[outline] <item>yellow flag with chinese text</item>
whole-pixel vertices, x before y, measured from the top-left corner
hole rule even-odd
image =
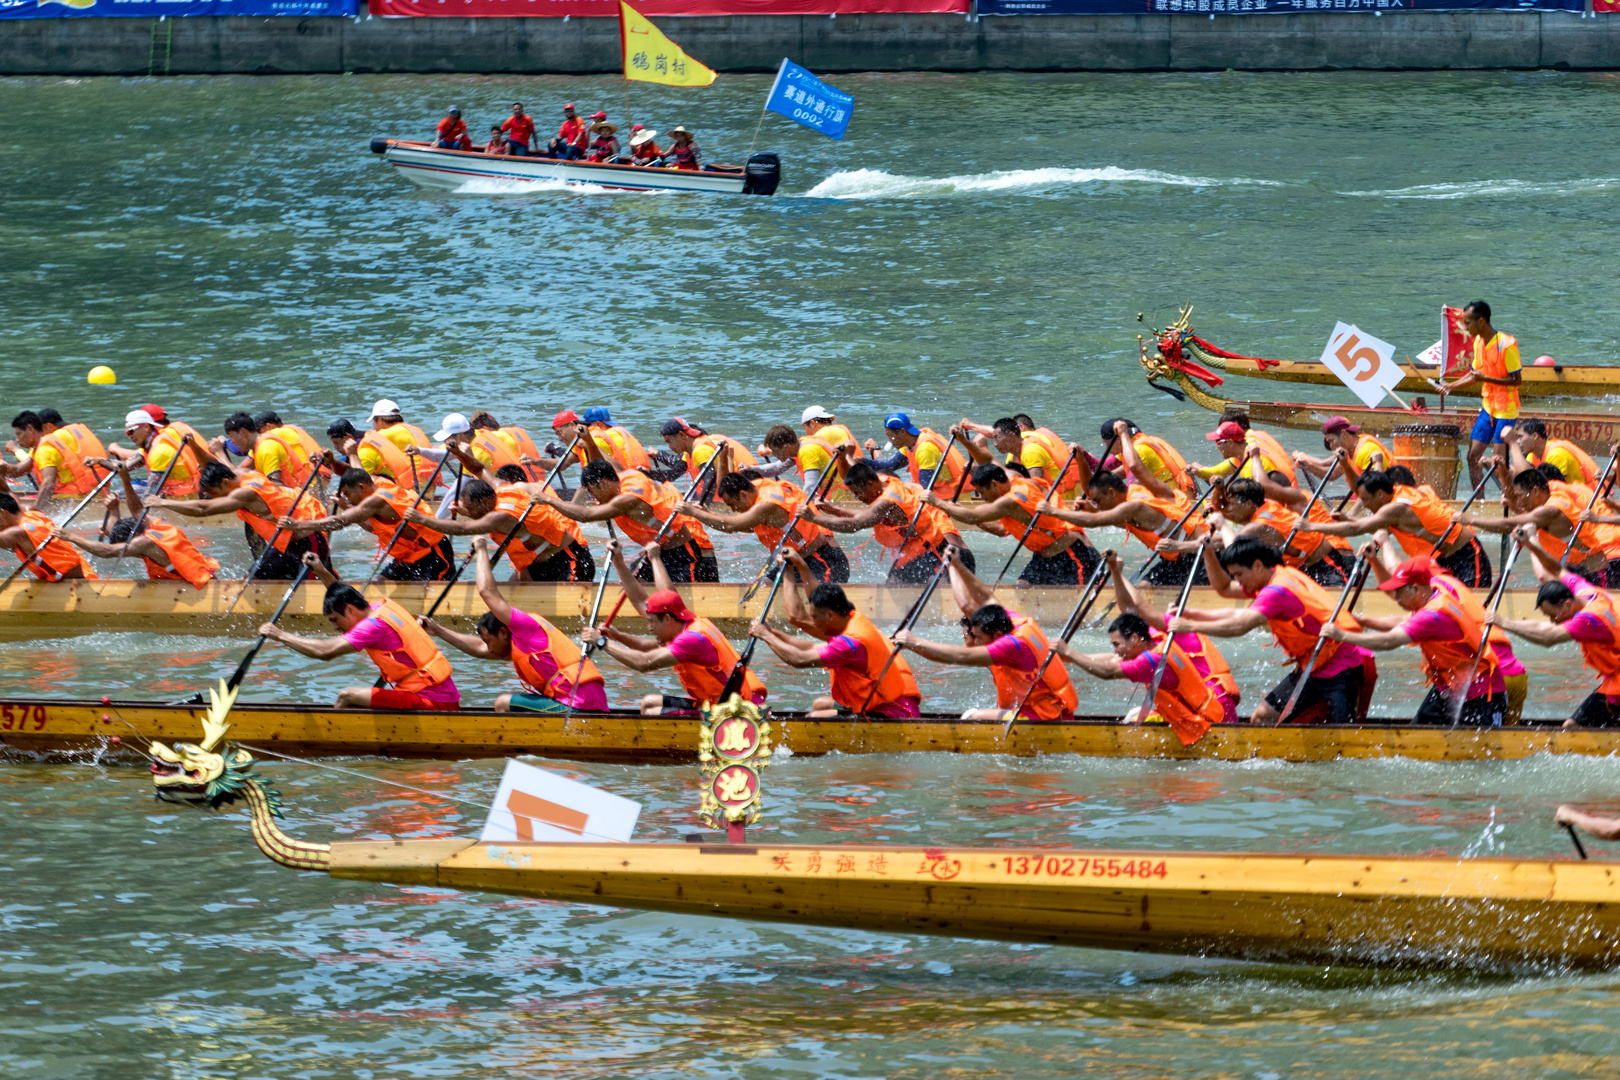
[[[628,4],[620,0],[621,31],[624,77],[629,80],[645,81],[674,86],[707,86],[715,81],[716,75],[711,69],[689,57],[657,27]]]

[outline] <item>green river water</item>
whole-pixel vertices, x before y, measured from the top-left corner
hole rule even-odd
[[[273,407],[314,431],[390,396],[418,423],[480,408],[541,431],[557,409],[604,403],[648,441],[670,413],[749,440],[821,403],[866,437],[893,408],[933,425],[1020,412],[1094,445],[1099,422],[1123,413],[1208,461],[1209,414],[1150,389],[1135,362],[1137,311],[1160,325],[1190,300],[1202,336],[1253,355],[1313,359],[1341,319],[1417,353],[1438,336],[1438,307],[1483,296],[1530,356],[1610,363],[1618,334],[1609,267],[1620,231],[1620,78],[1587,74],[1234,75],[856,75],[833,80],[857,98],[855,124],[839,144],[767,117],[758,144],[784,154],[785,189],[769,200],[559,190],[419,192],[365,151],[371,134],[425,137],[447,104],[460,104],[477,133],[521,97],[545,127],[565,100],[623,117],[623,85],[611,79],[423,77],[0,80],[0,400],[13,411],[50,405],[111,435],[129,407],[153,400],[212,434],[228,411]],[[1620,1072],[1620,981],[1553,970],[1381,971],[1244,963],[747,924],[329,880],[277,868],[256,855],[240,813],[209,816],[153,805],[143,769],[89,759],[67,764],[0,762],[0,1073],[54,1078],[823,1077],[1589,1077]],[[1567,857],[1550,808],[1564,800],[1614,806],[1620,761],[1540,758],[1514,763],[1206,764],[927,756],[784,759],[769,772],[763,839]],[[290,831],[310,839],[449,835],[472,830],[498,782],[501,762],[346,762],[360,777],[289,763],[262,766],[288,799]],[[0,695],[175,697],[229,672],[245,640],[98,634],[0,646]],[[695,129],[709,161],[741,161],[753,137],[766,77],[726,77],[702,92],[636,87],[634,118]],[[552,765],[643,802],[639,838],[674,839],[694,826],[695,769]],[[249,699],[317,701],[365,675],[359,660],[320,665],[270,648],[245,687]],[[1525,648],[1533,715],[1561,715],[1590,687],[1575,655]],[[987,704],[986,678],[916,663],[929,708]],[[1383,658],[1377,714],[1408,713],[1423,693],[1414,657]],[[1228,651],[1251,700],[1281,673],[1258,639]],[[508,688],[500,672],[461,660],[456,676],[470,702]],[[767,663],[774,699],[800,705],[822,682]],[[757,543],[722,542],[724,577],[752,574]],[[1119,689],[1082,680],[1083,709],[1123,710]],[[246,561],[233,531],[211,530],[210,548],[237,572]],[[611,673],[614,702],[671,683]],[[117,387],[87,387],[84,372],[102,362],[118,370]],[[1278,388],[1282,397],[1348,401],[1337,389]],[[1262,398],[1275,384],[1232,379],[1223,392]],[[368,544],[344,538],[339,559],[358,569]],[[881,573],[870,548],[855,559],[859,581]],[[1290,448],[1319,448],[1309,433],[1281,433]]]

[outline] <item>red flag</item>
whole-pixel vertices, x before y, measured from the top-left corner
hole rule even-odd
[[[1469,370],[1472,364],[1472,351],[1468,335],[1462,328],[1463,309],[1446,306],[1442,308],[1442,336],[1441,340],[1445,374],[1449,377],[1457,377]]]

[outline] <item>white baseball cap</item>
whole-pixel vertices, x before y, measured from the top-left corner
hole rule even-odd
[[[387,399],[380,399],[373,406],[370,415],[371,419],[381,418],[401,414],[400,408],[394,401]]]
[[[471,426],[467,418],[462,413],[449,413],[443,419],[440,430],[432,436],[435,441],[444,442],[454,435],[471,431]]]
[[[150,413],[143,409],[130,411],[126,416],[124,424],[126,433],[141,425],[147,425],[155,427],[160,426],[158,422]]]
[[[835,415],[827,411],[820,406],[812,406],[805,409],[801,416],[801,424],[806,423],[812,420],[831,420],[835,419]]]

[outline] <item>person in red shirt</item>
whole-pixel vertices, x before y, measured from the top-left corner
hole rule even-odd
[[[630,139],[632,164],[644,166],[659,165],[664,153],[655,142],[657,131],[636,125]]]
[[[470,150],[472,145],[467,133],[468,129],[458,107],[452,105],[437,126],[437,147],[442,149],[461,150]]]
[[[564,119],[557,136],[552,139],[548,145],[547,156],[563,159],[574,159],[581,156],[588,137],[586,121],[577,116],[574,104],[570,103],[563,106]]]
[[[523,103],[514,103],[512,115],[502,123],[501,129],[507,136],[509,152],[513,156],[530,156],[535,127],[533,119],[524,112]]]

